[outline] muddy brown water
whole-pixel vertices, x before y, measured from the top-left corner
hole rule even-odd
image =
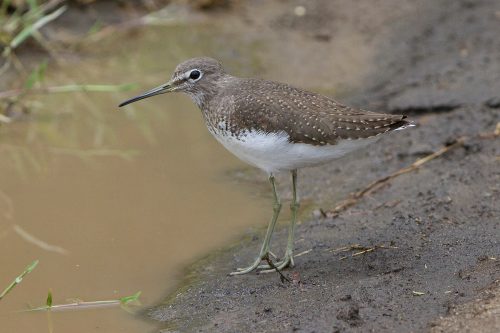
[[[138,83],[139,87],[130,92],[57,94],[32,97],[30,102],[34,111],[30,119],[2,127],[0,135],[2,156],[0,163],[0,222],[0,290],[4,288],[33,260],[40,259],[39,266],[0,302],[1,332],[88,332],[92,331],[133,332],[154,330],[155,325],[117,307],[58,312],[18,313],[32,306],[44,305],[48,290],[52,290],[54,304],[66,303],[74,299],[89,301],[116,299],[142,290],[141,301],[146,306],[159,302],[181,280],[183,267],[212,250],[226,245],[251,226],[262,226],[268,218],[267,200],[256,193],[256,189],[242,187],[227,176],[228,172],[245,166],[216,143],[204,127],[200,113],[187,97],[181,95],[159,96],[119,111],[117,104],[126,98],[168,80],[176,61],[207,52],[214,54],[210,47],[222,41],[207,42],[206,33],[171,27],[147,30],[135,37],[106,42],[102,50],[92,50],[80,60],[73,59],[58,69],[49,68],[46,85],[78,83]],[[193,49],[184,50],[179,44],[183,38],[188,38]],[[156,42],[161,38],[168,39],[172,48]]]

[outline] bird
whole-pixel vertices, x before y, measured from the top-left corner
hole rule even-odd
[[[119,107],[156,95],[173,92],[181,92],[187,94],[200,109],[209,132],[229,151],[245,162],[264,171],[267,175],[272,190],[273,200],[273,214],[266,231],[262,245],[256,259],[247,267],[239,268],[229,275],[238,275],[256,271],[261,272],[279,270],[294,266],[294,237],[299,201],[297,193],[297,170],[327,163],[376,141],[382,134],[411,127],[413,123],[407,120],[405,115],[378,113],[346,106],[329,97],[301,89],[288,84],[255,78],[240,78],[227,73],[219,61],[208,57],[197,57],[185,61],[177,65],[169,81],[140,95],[124,101]],[[283,258],[270,261],[270,242],[282,205],[276,189],[275,175],[279,172],[290,172],[292,183],[291,216],[286,247]]]

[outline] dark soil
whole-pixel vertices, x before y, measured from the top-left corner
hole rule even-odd
[[[339,31],[359,31],[377,55],[372,72],[347,99],[355,105],[398,113],[406,113],[419,123],[418,127],[383,137],[377,144],[329,165],[301,171],[299,181],[303,199],[307,205],[328,210],[349,194],[464,136],[466,143],[427,163],[417,171],[402,175],[335,218],[308,217],[298,226],[295,253],[308,252],[296,258],[296,267],[283,272],[290,282],[282,281],[277,273],[231,277],[227,273],[252,262],[260,246],[262,234],[256,234],[232,248],[200,261],[191,268],[190,279],[165,302],[149,312],[150,316],[165,323],[165,331],[200,332],[372,332],[462,331],[464,327],[477,332],[500,331],[494,308],[499,306],[498,283],[500,276],[500,145],[497,137],[479,137],[480,133],[492,133],[500,119],[500,4],[496,1],[336,1],[309,1],[251,2],[225,14],[255,18],[247,22],[249,31],[272,28],[277,34],[285,32],[316,43],[318,50],[335,48]],[[276,231],[273,241],[274,250],[285,249],[286,229]],[[362,247],[343,252],[334,250],[355,244],[367,248],[376,247],[373,251],[355,255]],[[306,7],[306,15],[299,17],[294,14],[294,6]],[[303,63],[314,72],[318,63]],[[288,180],[284,175],[279,179],[284,186]],[[472,320],[463,322],[464,316]]]

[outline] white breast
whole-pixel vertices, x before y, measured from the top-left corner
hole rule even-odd
[[[272,133],[266,133],[253,130],[242,133],[237,137],[233,135],[221,126],[217,129],[210,129],[210,131],[219,142],[227,149],[242,160],[269,173],[274,173],[280,171],[297,169],[305,167],[318,165],[331,161],[344,155],[352,151],[363,147],[377,139],[377,138],[354,140],[342,140],[335,145],[317,146],[301,143],[290,143],[288,134],[286,132]]]

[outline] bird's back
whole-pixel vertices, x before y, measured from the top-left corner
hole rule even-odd
[[[243,131],[255,130],[265,133],[287,132],[291,143],[304,143],[314,145],[330,145],[335,144],[343,139],[366,139],[402,127],[408,124],[403,115],[382,114],[353,108],[343,105],[332,99],[322,95],[304,90],[282,83],[257,79],[238,78],[229,76],[220,84],[224,87],[210,102],[205,111],[205,117],[209,126],[222,126],[236,136]]]

